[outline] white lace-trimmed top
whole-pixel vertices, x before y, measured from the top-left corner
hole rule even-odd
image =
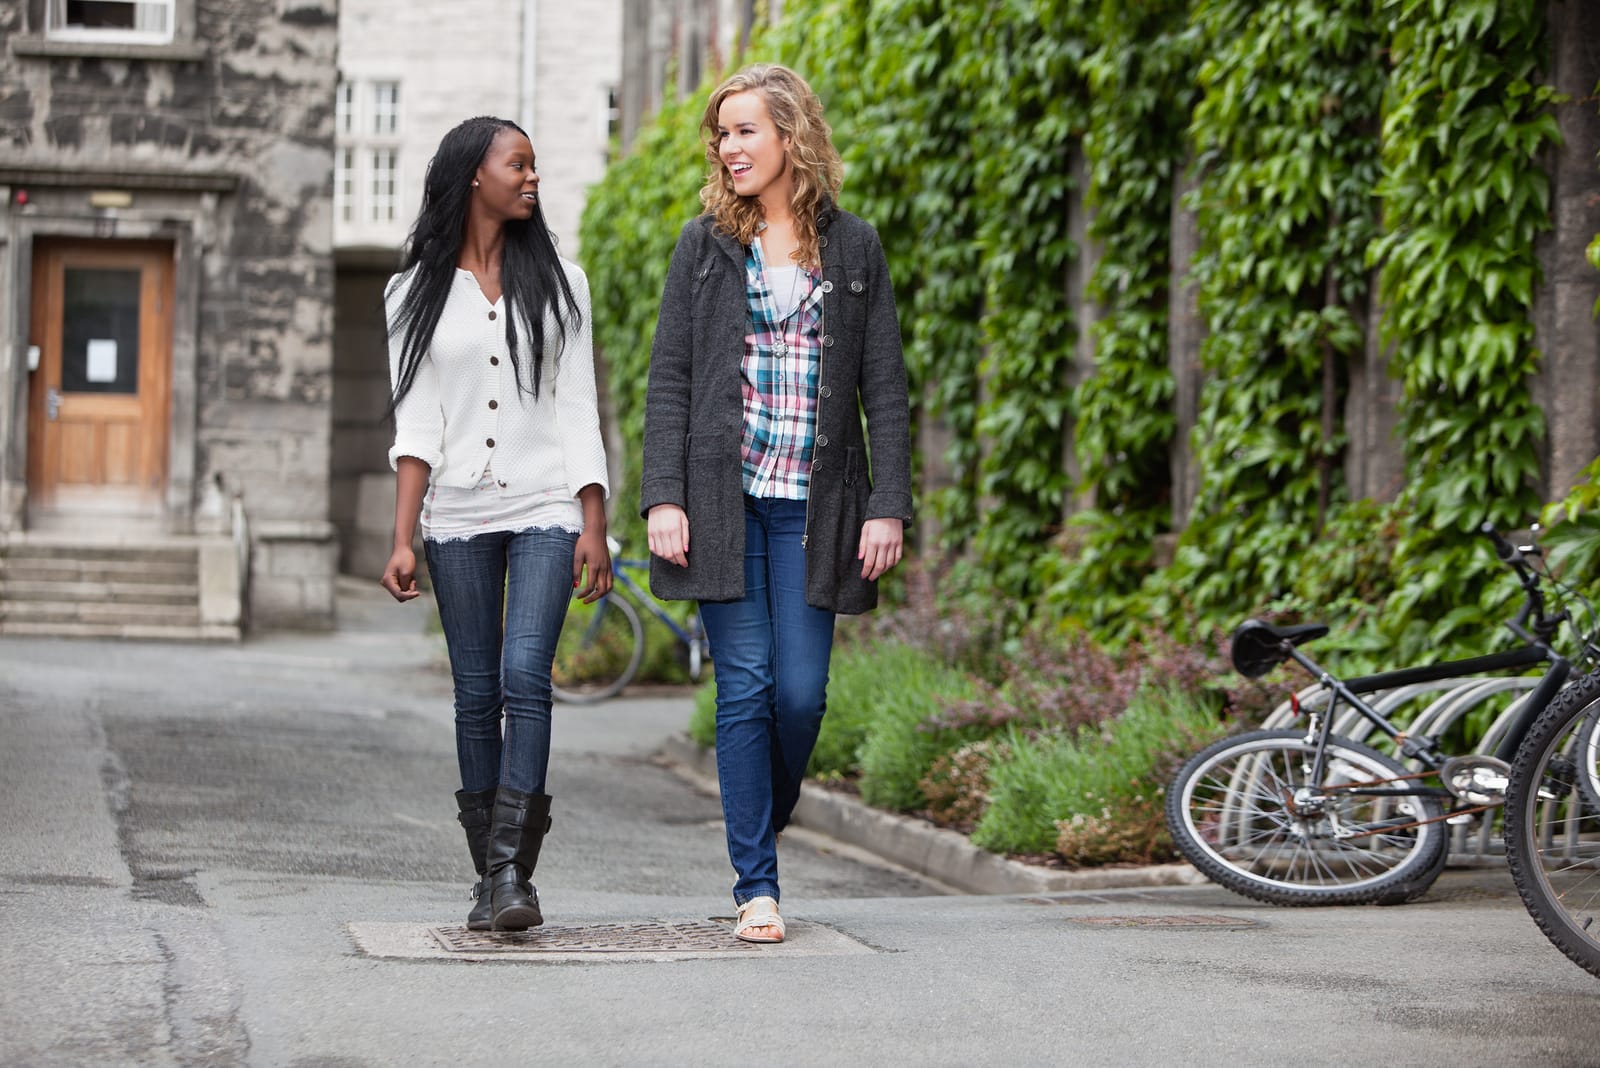
[[[581,531],[583,513],[575,494],[586,485],[598,484],[609,497],[607,468],[599,424],[593,362],[590,300],[586,277],[577,265],[561,260],[583,318],[577,329],[570,328],[558,360],[547,360],[537,400],[518,387],[505,336],[505,298],[489,303],[470,272],[458,269],[431,345],[405,398],[396,409],[396,438],[389,457],[393,468],[401,456],[414,456],[430,466],[430,488],[424,499],[423,536],[441,541],[494,530],[523,530],[541,526]],[[392,318],[408,279],[404,275],[392,278],[386,293],[386,309]],[[395,336],[389,342],[392,383],[398,374],[402,338]],[[559,329],[553,315],[545,316],[545,336],[555,338]]]

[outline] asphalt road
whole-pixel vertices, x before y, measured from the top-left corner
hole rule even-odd
[[[1600,1065],[1600,985],[1545,943],[1499,871],[1449,872],[1427,900],[1401,908],[1273,910],[1206,886],[1029,896],[954,897],[810,833],[787,835],[780,854],[792,939],[776,948],[742,947],[714,919],[732,911],[717,800],[651,756],[688,718],[684,696],[627,699],[592,709],[559,708],[551,782],[555,823],[537,878],[549,925],[523,942],[450,942],[465,913],[471,875],[449,792],[455,787],[447,678],[418,604],[400,608],[349,584],[337,635],[267,635],[234,647],[0,639],[0,1064],[317,1066],[513,1064],[1238,1065]]]

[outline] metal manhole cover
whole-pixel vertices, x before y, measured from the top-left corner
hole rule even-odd
[[[1246,918],[1222,915],[1194,914],[1173,915],[1139,915],[1070,917],[1071,922],[1086,926],[1112,928],[1219,928],[1248,929],[1260,927],[1261,923]]]
[[[874,948],[830,927],[789,918],[786,942],[779,945],[758,945],[733,938],[730,922],[697,919],[548,925],[523,932],[473,932],[460,925],[439,926],[388,922],[350,922],[348,928],[362,954],[377,958],[477,961],[675,960],[768,954],[786,956],[839,955],[874,953]]]
[[[594,953],[695,952],[759,952],[763,947],[733,938],[729,927],[713,921],[607,923],[569,927],[545,926],[522,932],[472,931],[460,926],[429,928],[444,949],[452,953],[531,953],[564,952]]]

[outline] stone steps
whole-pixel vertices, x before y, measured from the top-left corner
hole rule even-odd
[[[25,535],[0,546],[0,635],[137,638],[171,640],[239,640],[236,610],[232,621],[203,618],[202,540],[167,537],[150,539],[149,543],[70,541],[54,538],[28,539]]]

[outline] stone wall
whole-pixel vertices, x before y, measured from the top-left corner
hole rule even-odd
[[[6,146],[0,180],[8,184],[7,207],[0,223],[8,272],[0,315],[0,380],[11,397],[25,391],[26,285],[32,241],[50,236],[170,240],[177,258],[173,425],[166,526],[179,533],[193,529],[200,490],[215,479],[244,502],[254,536],[251,620],[257,625],[327,626],[333,621],[333,528],[327,523],[333,284],[331,198],[337,0],[179,0],[179,39],[165,46],[51,40],[42,31],[43,1],[0,8],[0,145]],[[122,207],[90,208],[87,191],[110,188],[130,193]],[[0,463],[0,489],[26,478],[13,448]],[[14,418],[0,433],[11,446],[21,431]],[[0,523],[22,522],[15,510]]]

